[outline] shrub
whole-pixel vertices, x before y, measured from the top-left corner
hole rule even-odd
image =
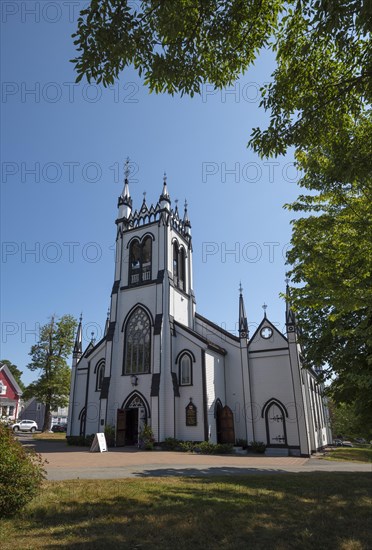
[[[116,435],[115,431],[115,427],[112,425],[106,425],[104,429],[104,431],[106,442],[108,447],[113,447],[115,444],[115,435]]]
[[[45,478],[45,472],[41,457],[34,452],[26,451],[16,439],[8,428],[0,424],[0,516],[10,516],[15,514],[39,493],[42,483]]]
[[[171,451],[179,450],[180,446],[180,442],[178,439],[170,437],[167,437],[161,445],[163,449]]]
[[[145,424],[139,435],[139,447],[146,450],[152,450],[154,446],[155,439],[151,428],[149,425]]]
[[[263,454],[264,453],[266,449],[266,445],[264,442],[260,441],[250,441],[250,446],[252,451],[254,452]]]
[[[237,439],[236,442],[236,446],[241,447],[244,449],[248,448],[247,447],[247,440],[245,439]]]

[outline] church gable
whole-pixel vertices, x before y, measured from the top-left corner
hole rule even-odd
[[[283,349],[288,349],[288,340],[269,320],[266,315],[256,330],[249,342],[248,347],[248,352],[254,352]]]

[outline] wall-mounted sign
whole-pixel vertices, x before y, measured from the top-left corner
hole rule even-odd
[[[186,408],[186,426],[196,426],[197,424],[197,407],[190,401]]]

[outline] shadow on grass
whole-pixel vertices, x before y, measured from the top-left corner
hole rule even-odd
[[[114,548],[137,549],[153,548],[172,549],[239,548],[312,549],[319,548],[351,550],[369,548],[370,534],[371,476],[365,473],[317,473],[270,475],[265,471],[265,475],[211,478],[158,478],[94,481],[75,481],[60,483],[48,483],[42,496],[17,519],[6,521],[12,523],[13,533],[5,539],[9,545],[2,548],[81,548],[85,549]]]

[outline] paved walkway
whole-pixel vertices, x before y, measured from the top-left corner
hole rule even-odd
[[[82,447],[68,447],[64,441],[50,441],[34,440],[30,434],[18,436],[22,443],[40,453],[48,462],[46,466],[48,480],[89,479],[106,479],[136,477],[182,475],[186,476],[215,475],[233,475],[263,473],[303,472],[320,471],[372,472],[372,465],[363,463],[329,461],[323,460],[318,457],[314,458],[247,456],[217,456],[158,451],[140,451],[134,448],[125,448],[111,449],[107,452],[101,453],[90,453],[88,448]]]

